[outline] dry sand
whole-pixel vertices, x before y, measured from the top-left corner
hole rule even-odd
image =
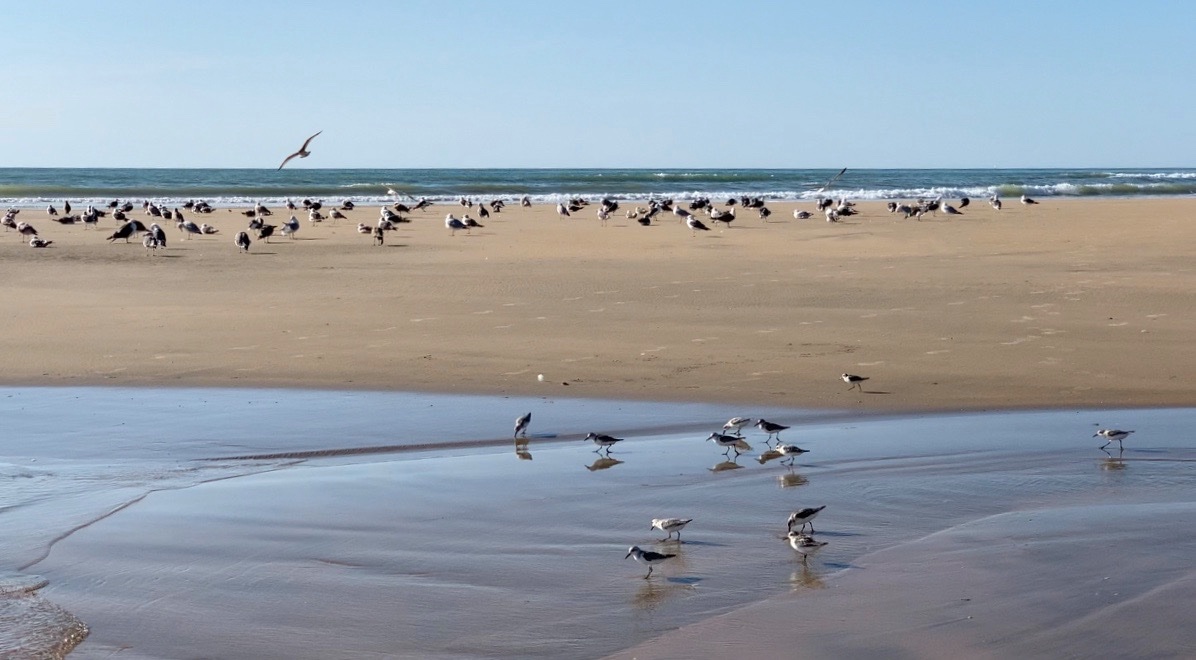
[[[694,235],[670,215],[647,229],[621,215],[602,228],[592,208],[561,220],[550,207],[510,208],[470,234],[449,235],[442,218],[459,205],[432,207],[376,247],[354,227],[377,218],[377,208],[358,208],[336,226],[304,222],[298,238],[256,242],[248,255],[238,253],[231,241],[246,219],[230,209],[194,219],[218,226],[219,235],[188,240],[168,224],[169,249],[149,257],[141,245],[104,241],[117,223],[107,218],[98,232],[56,224],[34,209],[20,214],[55,244],[39,251],[13,233],[0,236],[0,302],[9,312],[0,323],[5,384],[222,385],[385,389],[673,400],[897,410],[972,409],[1024,406],[1191,405],[1196,399],[1196,317],[1195,200],[1187,199],[1052,200],[1028,209],[1012,201],[999,213],[976,203],[959,219],[899,220],[878,204],[860,204],[863,214],[838,223],[792,220],[793,204],[776,204],[770,223],[743,209],[731,228]],[[849,392],[837,376],[844,371],[871,376],[863,392]]]

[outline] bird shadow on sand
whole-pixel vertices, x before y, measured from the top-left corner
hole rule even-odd
[[[888,391],[864,390],[859,393],[870,395],[889,395],[892,393]]]
[[[261,256],[276,255],[276,252],[265,252],[258,251],[254,252],[247,253],[254,256]]]
[[[404,248],[408,247],[408,244],[395,244],[394,243],[386,245],[386,247],[391,248]]]
[[[164,258],[175,259],[183,257],[185,255],[177,254],[161,254],[156,256],[156,258]]]

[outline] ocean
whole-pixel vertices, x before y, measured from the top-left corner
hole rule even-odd
[[[849,169],[827,186],[838,170],[802,169],[290,169],[284,170],[230,169],[0,168],[0,207],[39,207],[68,200],[76,205],[103,204],[116,199],[138,201],[149,199],[169,206],[200,199],[216,206],[278,205],[289,199],[351,200],[356,204],[379,204],[394,200],[386,191],[393,189],[401,199],[429,198],[432,202],[455,201],[461,197],[513,200],[526,195],[535,203],[555,202],[574,197],[628,199],[663,198],[690,199],[705,195],[717,200],[744,195],[782,201],[812,200],[820,196],[866,200],[1003,196],[1074,197],[1196,196],[1196,169],[1174,168],[1138,169]]]

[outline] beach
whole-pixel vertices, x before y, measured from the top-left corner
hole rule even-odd
[[[13,437],[4,455],[8,570],[45,577],[35,596],[62,608],[90,631],[70,658],[306,657],[726,657],[731,654],[1059,657],[1074,649],[1176,658],[1193,642],[1181,620],[1160,637],[1141,628],[1103,635],[1118,617],[1142,623],[1172,611],[1190,592],[1192,445],[1196,271],[1191,256],[1193,198],[1007,200],[1000,213],[976,201],[959,216],[902,220],[874,201],[837,223],[791,218],[806,202],[771,203],[768,222],[741,208],[731,227],[696,233],[667,213],[645,228],[619,212],[602,227],[592,205],[564,219],[549,205],[506,208],[469,233],[445,230],[444,215],[471,211],[440,203],[374,244],[355,225],[376,222],[377,207],[347,211],[348,220],[303,225],[295,239],[276,237],[239,254],[231,239],[247,223],[237,208],[189,218],[217,226],[219,234],[186,240],[170,225],[166,250],[104,240],[116,225],[60,227],[33,208],[19,214],[55,244],[35,250],[11,232],[0,237],[5,356],[0,405]],[[784,439],[811,451],[790,468],[766,454],[765,434],[748,430],[744,455],[728,456],[704,438],[735,414],[788,424]],[[817,534],[829,546],[804,563],[783,540],[789,511],[825,503]],[[696,518],[681,544],[663,543],[647,521],[666,514]],[[677,555],[649,579],[625,554],[632,543]],[[1102,425],[1136,429],[1122,453],[1090,436]],[[627,438],[606,457],[582,439],[591,430]],[[529,440],[513,443],[510,425],[528,409],[534,414]],[[854,390],[839,377],[845,372],[868,377]]]
[[[564,220],[550,207],[508,208],[484,221],[484,228],[451,236],[442,218],[468,210],[450,204],[415,213],[378,248],[354,227],[377,221],[376,207],[346,212],[348,220],[311,226],[303,212],[297,237],[258,242],[241,255],[231,241],[246,219],[229,208],[193,220],[217,226],[219,234],[187,240],[167,222],[168,247],[149,257],[141,244],[104,241],[117,224],[107,219],[99,230],[58,226],[33,209],[19,214],[54,245],[33,250],[12,231],[0,244],[1,303],[12,311],[0,328],[7,364],[0,381],[9,384],[80,385],[311,387],[621,398],[884,410],[975,410],[1017,407],[1189,405],[1196,399],[1196,358],[1188,348],[1196,323],[1190,308],[1196,283],[1189,241],[1196,199],[1047,200],[1028,208],[1011,199],[999,213],[977,202],[963,216],[900,220],[878,203],[860,203],[861,214],[836,223],[791,220],[791,210],[813,204],[773,204],[769,223],[743,208],[731,226],[695,235],[667,213],[645,228],[619,213],[603,228],[591,206]],[[863,392],[849,392],[838,376],[846,371],[869,377]],[[275,208],[276,225],[290,214]]]

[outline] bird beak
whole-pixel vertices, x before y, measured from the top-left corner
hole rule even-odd
[[[625,559],[630,557],[631,556],[631,552],[629,552],[625,557]]]

